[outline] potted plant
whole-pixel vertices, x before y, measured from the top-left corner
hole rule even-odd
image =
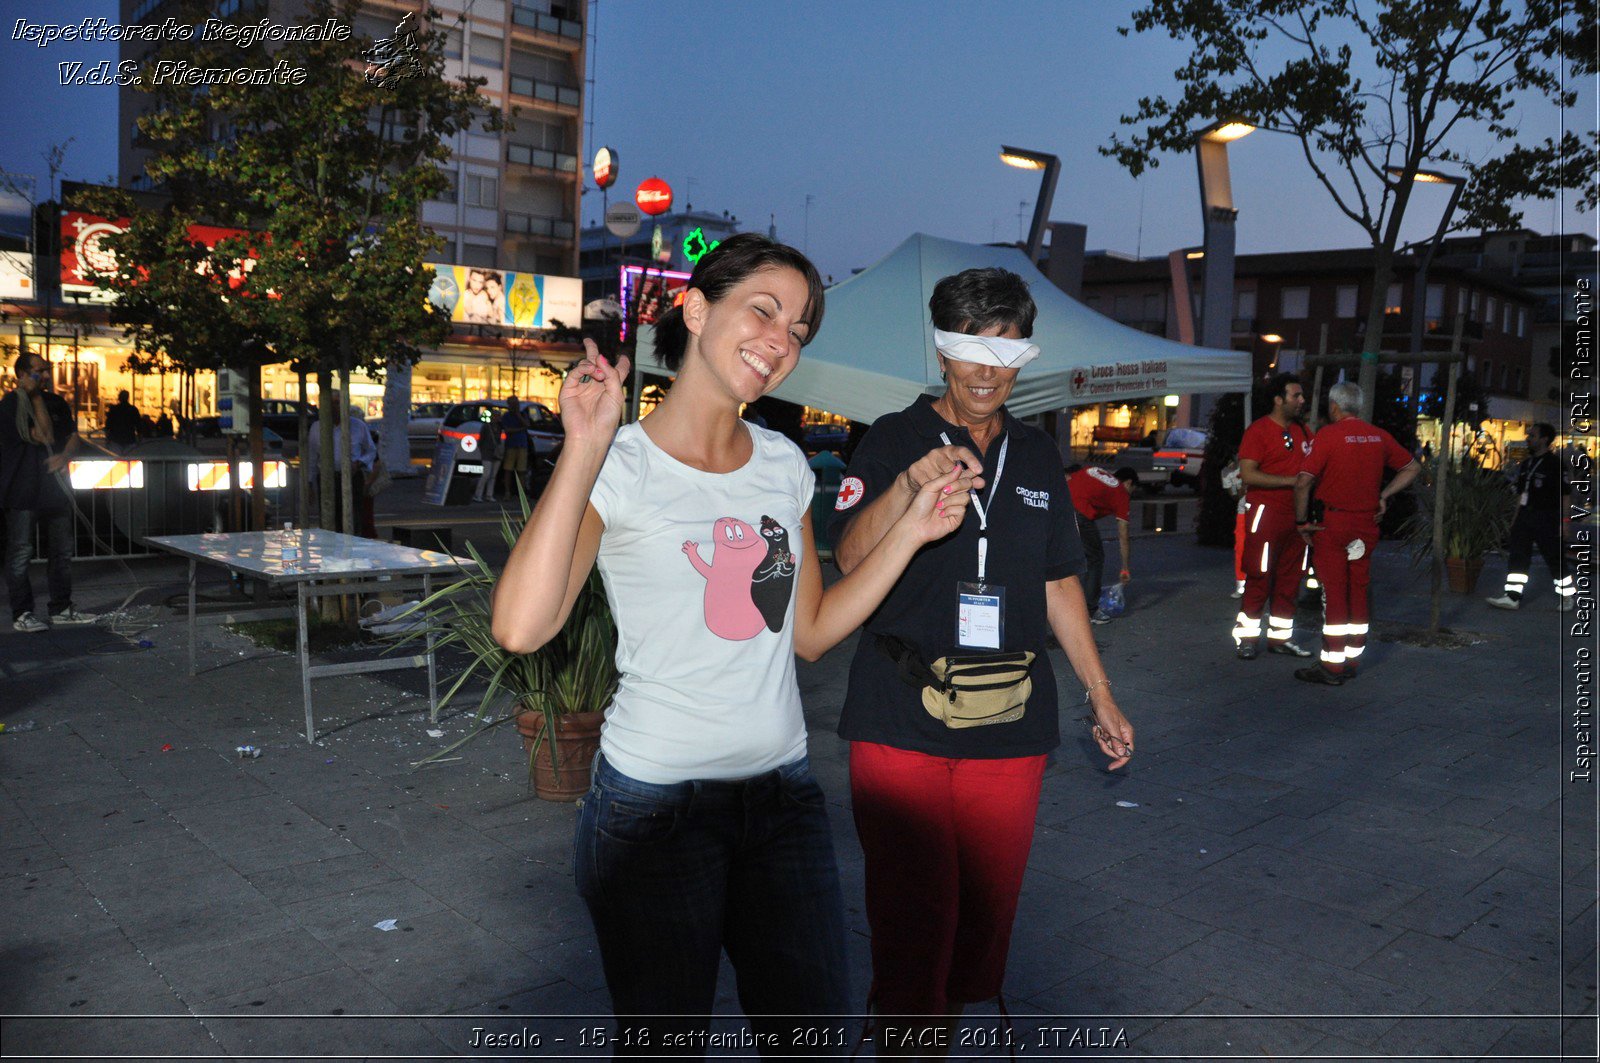
[[[604,711],[619,682],[615,665],[616,629],[598,570],[591,571],[562,630],[534,654],[514,654],[501,647],[491,631],[491,597],[498,578],[470,543],[465,547],[471,558],[458,580],[426,597],[400,618],[423,621],[403,635],[395,648],[434,633],[436,651],[454,645],[467,653],[468,663],[438,702],[442,709],[476,680],[485,684],[474,711],[480,724],[472,733],[417,763],[436,761],[501,724],[513,720],[522,736],[534,791],[543,799],[574,802],[587,791]],[[520,492],[520,517],[502,516],[501,533],[508,548],[514,545],[529,516],[529,500]]]
[[[1436,514],[1437,459],[1425,460],[1417,494],[1420,502],[1415,514],[1402,526],[1402,533],[1411,549],[1414,562],[1420,565],[1433,559],[1436,515],[1442,526],[1444,559],[1450,590],[1460,593],[1472,594],[1487,552],[1501,547],[1515,517],[1516,503],[1512,486],[1499,470],[1488,468],[1469,456],[1446,467],[1445,496],[1442,515]]]

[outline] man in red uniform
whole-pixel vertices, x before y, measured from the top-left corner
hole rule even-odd
[[[1303,658],[1312,654],[1292,641],[1296,597],[1309,552],[1295,530],[1294,490],[1303,459],[1310,448],[1310,437],[1298,419],[1305,401],[1302,385],[1294,374],[1279,373],[1267,383],[1267,396],[1272,404],[1271,412],[1252,423],[1243,435],[1238,452],[1240,478],[1247,487],[1243,560],[1246,587],[1233,634],[1238,658],[1248,660],[1257,658],[1265,615],[1268,651]]]
[[[1297,670],[1294,677],[1307,682],[1338,686],[1351,676],[1364,649],[1368,629],[1370,561],[1379,536],[1378,523],[1391,496],[1409,487],[1421,467],[1388,433],[1359,419],[1352,411],[1361,409],[1363,396],[1360,386],[1348,381],[1334,385],[1329,396],[1330,423],[1317,433],[1295,484],[1295,522],[1300,534],[1312,548],[1314,565],[1323,585],[1325,603],[1321,665]],[[1312,523],[1309,516],[1313,486],[1325,510],[1321,524]],[[1397,471],[1387,487],[1381,484],[1385,467]]]
[[[1107,515],[1116,517],[1122,561],[1120,580],[1125,583],[1129,580],[1130,543],[1129,532],[1130,498],[1137,485],[1137,472],[1125,466],[1113,473],[1101,468],[1089,466],[1072,473],[1066,480],[1077,517],[1078,530],[1083,544],[1087,569],[1083,577],[1085,599],[1091,611],[1090,621],[1094,624],[1106,624],[1112,618],[1099,608],[1104,556],[1103,540],[1095,521]]]

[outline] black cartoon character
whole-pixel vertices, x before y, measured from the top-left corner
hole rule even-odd
[[[762,515],[760,523],[761,536],[766,540],[767,554],[752,575],[752,598],[770,630],[775,633],[781,630],[791,595],[796,559],[789,546],[789,534],[785,528],[770,516]]]

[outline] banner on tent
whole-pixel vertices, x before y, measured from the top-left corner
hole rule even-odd
[[[1163,393],[1170,390],[1168,383],[1168,362],[1164,359],[1108,363],[1103,365],[1077,367],[1072,370],[1070,381],[1070,393],[1073,398],[1094,398],[1098,396]]]

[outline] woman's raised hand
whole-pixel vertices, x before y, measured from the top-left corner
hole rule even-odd
[[[970,495],[959,486],[963,480],[963,470],[959,466],[921,485],[901,520],[920,542],[933,542],[955,532],[960,526],[964,518]]]
[[[559,393],[560,415],[567,443],[599,442],[608,444],[620,422],[623,410],[623,383],[631,370],[629,359],[623,355],[614,366],[603,356],[592,339],[584,338],[585,357],[573,365],[565,378]]]

